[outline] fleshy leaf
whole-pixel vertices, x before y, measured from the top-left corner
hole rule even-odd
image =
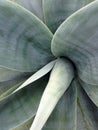
[[[2,130],[6,130],[14,128],[18,125],[22,123],[26,120],[30,119],[31,117],[35,115],[42,93],[43,92],[48,80],[47,76],[44,77],[40,79],[36,82],[33,83],[29,86],[12,95],[8,98],[0,102],[0,129]]]
[[[67,89],[71,83],[74,77],[74,69],[71,63],[67,59],[59,58],[56,62],[52,70],[49,81],[43,94],[41,100],[35,117],[32,125],[30,129],[31,130],[41,130],[49,117],[59,100]]]
[[[61,98],[53,112],[47,122],[42,130],[76,130],[77,122],[76,123],[77,117],[77,113],[76,115],[77,109],[77,96],[76,83],[77,82],[73,81],[69,88],[67,90],[64,94],[62,98]]]
[[[13,4],[15,3],[7,0],[0,0],[0,66],[5,66],[3,67],[9,68],[20,71],[27,72],[34,72],[36,71],[53,59],[53,57],[51,53],[51,44],[52,34],[49,30],[38,18],[28,11],[23,8],[17,4]]]
[[[43,15],[42,4],[42,0],[9,0],[15,2],[22,6],[28,10],[33,13],[42,20],[43,20]]]
[[[43,2],[44,16],[45,22],[52,32],[55,32],[61,23],[69,16],[77,10],[83,7],[89,3],[95,0],[43,0]]]
[[[77,89],[78,87],[78,110],[77,117],[78,115],[77,120],[77,130],[97,130],[98,128],[98,106],[97,108],[90,99],[85,92],[82,87],[78,86]]]
[[[0,85],[0,100],[2,100],[6,98],[15,93],[21,89],[22,89],[28,85],[36,81],[45,75],[51,70],[55,63],[55,60],[49,63],[45,66],[39,70],[31,76],[32,73],[24,73],[15,77],[13,79],[12,77],[15,71],[12,72],[10,71],[9,70],[7,74],[9,74],[10,80],[5,82],[1,82]],[[6,77],[5,79],[7,78],[8,80],[7,76],[9,75],[7,75],[3,76],[3,78],[4,80],[4,77]],[[6,70],[5,73],[6,74]]]
[[[97,0],[93,2],[84,7],[76,12],[72,15],[66,20],[63,23],[58,29],[55,34],[52,41],[52,51],[55,56],[64,56],[72,60],[75,65],[78,72],[78,75],[85,83],[93,85],[98,85],[98,0]]]

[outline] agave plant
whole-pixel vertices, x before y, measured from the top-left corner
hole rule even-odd
[[[68,130],[98,130],[98,0],[53,0],[0,0],[0,130]]]

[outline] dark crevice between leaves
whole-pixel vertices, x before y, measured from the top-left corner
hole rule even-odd
[[[86,121],[84,112],[80,103],[79,98],[77,98],[77,105],[78,105],[81,112],[83,119],[84,124],[85,122],[85,126],[86,130],[89,130],[89,127]]]
[[[79,96],[77,98],[77,105],[79,106],[81,113],[83,117],[84,122],[87,127],[86,129],[89,130],[89,126],[90,126],[94,125],[92,126],[96,129],[94,130],[98,130],[97,127],[98,129],[98,108],[92,101],[86,93],[82,86],[80,85],[78,89],[80,89],[79,92],[80,90]],[[89,122],[88,123],[90,124],[87,125],[85,117],[86,116],[89,118],[90,118],[90,119],[92,122],[92,124]],[[84,109],[86,111],[88,111],[87,114],[88,115],[85,115],[86,113],[84,113]],[[82,102],[83,106],[81,104]]]

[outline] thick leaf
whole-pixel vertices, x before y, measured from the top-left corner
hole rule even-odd
[[[39,102],[40,99],[43,91],[46,85],[47,81],[47,76],[44,77],[36,82],[35,82],[26,88],[23,89],[17,93],[16,93],[13,95],[12,95],[8,98],[0,102],[0,129],[3,130],[8,130],[14,128],[18,125],[22,123],[26,120],[30,119],[31,117],[35,115]]]
[[[78,112],[77,117],[78,115],[77,120],[77,130],[98,130],[98,107],[94,106],[96,105],[94,104],[93,103],[89,98],[83,89],[79,86],[78,87]]]
[[[38,17],[42,20],[43,20],[43,15],[42,4],[42,0],[10,0],[19,4],[31,12],[32,12]]]
[[[33,117],[27,120],[15,128],[10,129],[12,130],[29,130],[30,127],[33,121],[34,117],[33,115]]]
[[[84,82],[80,80],[79,80],[81,85],[82,85],[84,89],[88,95],[89,97],[93,102],[94,103],[95,103],[98,108],[98,85],[91,85]]]
[[[76,84],[74,80],[73,83],[71,85],[67,90],[63,96],[60,100],[53,112],[50,117],[43,129],[44,130],[76,130],[76,122],[77,116],[76,112],[77,108],[77,99]]]
[[[10,1],[6,0],[0,0],[0,65],[9,68],[25,72],[35,72],[50,61],[51,61],[53,57],[51,53],[50,47],[50,43],[52,38],[52,34],[46,26],[36,17],[31,13],[20,6],[17,5]]]
[[[52,45],[52,51],[55,56],[63,56],[67,57],[72,60],[76,67],[78,72],[79,77],[84,81],[89,84],[96,85],[98,85],[98,0],[95,1],[89,4],[72,15],[66,20],[64,22],[59,28],[56,32],[53,38]]]
[[[43,0],[43,4],[44,14],[45,22],[49,28],[50,28],[52,32],[55,32],[61,23],[69,16],[77,10],[81,8],[91,2],[95,0]]]
[[[43,94],[37,111],[34,121],[30,129],[31,130],[41,130],[49,117],[54,109],[56,105],[60,99],[71,83],[74,77],[74,70],[72,64],[67,60],[63,58],[58,58],[52,70],[49,81]]]

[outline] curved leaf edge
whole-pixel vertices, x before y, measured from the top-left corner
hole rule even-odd
[[[53,37],[53,34],[50,29],[45,25],[47,24],[44,24],[42,20],[41,20],[34,14],[22,6],[17,3],[14,2],[9,0],[4,0],[6,1],[12,4],[12,5],[17,7],[25,11],[31,15],[44,26],[49,32]]]
[[[82,13],[80,12],[87,8],[91,6],[93,4],[97,2],[98,4],[98,1],[96,0],[92,2],[81,8],[72,14],[64,21],[62,23],[58,28],[54,34],[51,42],[51,49],[52,53],[56,58],[57,56],[53,53],[52,46],[52,45],[54,41],[56,34],[58,34],[59,30],[65,25],[66,27],[66,23],[70,22],[68,21],[74,18],[74,16],[80,14],[78,13]]]
[[[5,92],[1,95],[0,96],[0,101],[2,101],[6,99],[12,95],[16,93],[22,89],[26,87],[32,83],[38,80],[44,76],[48,73],[50,72],[54,65],[56,61],[57,60],[55,60],[51,62],[46,65],[39,70],[31,76],[26,80],[21,82],[21,83],[15,85],[11,88]]]

